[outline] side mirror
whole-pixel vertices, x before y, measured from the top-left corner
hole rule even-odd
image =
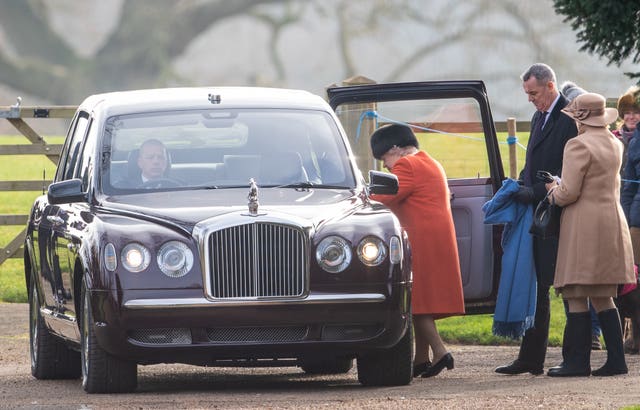
[[[369,192],[375,194],[395,195],[398,191],[398,181],[397,176],[392,174],[386,173],[379,171],[369,170]]]
[[[49,185],[47,194],[49,203],[52,204],[60,204],[86,201],[86,196],[82,189],[82,181],[79,179],[72,179],[54,183]]]

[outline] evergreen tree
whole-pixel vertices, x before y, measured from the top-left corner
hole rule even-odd
[[[619,66],[624,60],[631,58],[634,64],[640,62],[640,0],[554,0],[554,7],[557,14],[565,16],[564,22],[570,22],[572,29],[577,32],[577,40],[583,44],[579,50],[599,55],[607,59],[609,64],[615,64]],[[638,79],[640,84],[640,72],[625,73],[628,77]]]

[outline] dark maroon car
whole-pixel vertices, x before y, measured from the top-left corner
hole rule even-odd
[[[410,308],[411,271],[407,238],[394,216],[383,206],[368,199],[368,192],[395,192],[398,183],[393,175],[373,174],[374,184],[367,186],[357,170],[346,139],[332,108],[322,99],[307,92],[251,88],[202,88],[135,91],[91,96],[82,103],[73,119],[53,184],[35,201],[28,224],[25,259],[26,277],[29,290],[32,375],[39,379],[81,377],[86,392],[124,392],[136,389],[137,364],[177,362],[205,365],[300,366],[307,372],[347,372],[358,359],[359,380],[366,385],[400,385],[411,381],[412,348]],[[160,178],[143,178],[144,142],[150,140],[166,152]]]

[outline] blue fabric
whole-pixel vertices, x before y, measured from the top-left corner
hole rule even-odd
[[[485,214],[484,224],[505,224],[502,239],[503,254],[502,259],[502,268],[494,316],[493,329],[493,334],[519,340],[524,335],[525,331],[533,326],[536,306],[536,290],[537,285],[533,255],[533,240],[529,232],[533,217],[532,205],[526,205],[513,200],[513,194],[519,190],[519,185],[517,181],[512,179],[506,179],[498,191],[491,200],[485,203],[482,208]]]

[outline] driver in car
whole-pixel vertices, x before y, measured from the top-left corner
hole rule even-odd
[[[137,162],[138,166],[141,171],[141,180],[139,185],[143,185],[150,181],[160,179],[165,177],[165,171],[167,170],[168,162],[168,156],[166,148],[161,141],[154,139],[147,140],[141,145]]]

